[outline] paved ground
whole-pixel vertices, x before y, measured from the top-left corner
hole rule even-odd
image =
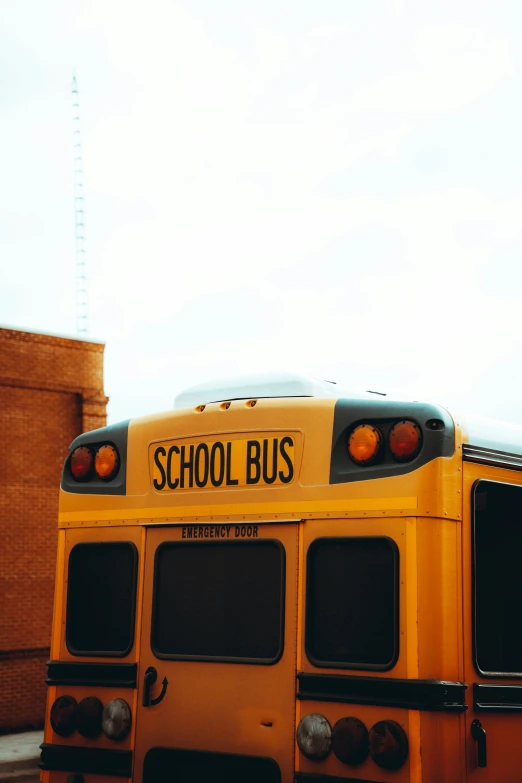
[[[16,734],[0,736],[0,783],[38,783],[39,779],[38,762],[40,754],[39,746],[43,740],[43,734],[40,730]]]

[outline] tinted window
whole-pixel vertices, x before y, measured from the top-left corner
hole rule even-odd
[[[268,663],[276,661],[282,650],[284,563],[284,550],[278,542],[271,541],[253,542],[205,543],[166,543],[158,548],[156,558],[154,611],[152,640],[154,652],[159,655],[182,657],[200,657],[226,659],[246,659]]]
[[[326,538],[315,541],[310,547],[308,555],[307,580],[306,643],[308,657],[318,665],[364,668],[387,669],[392,667],[398,654],[398,550],[394,542],[387,538],[361,538]]]
[[[133,644],[137,563],[137,550],[131,542],[105,543],[84,543],[74,546],[69,557],[66,636],[68,649],[74,654],[84,654],[106,656],[123,656],[129,652]]]
[[[494,482],[479,481],[474,490],[474,549],[475,649],[476,663],[479,670],[486,673],[522,673],[522,566],[522,488]]]

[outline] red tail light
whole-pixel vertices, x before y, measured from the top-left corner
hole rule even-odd
[[[91,449],[84,446],[80,446],[73,451],[69,459],[69,468],[73,478],[79,481],[88,481],[92,474],[93,462],[93,455]]]
[[[411,461],[420,451],[422,444],[422,434],[418,425],[414,421],[404,420],[394,425],[389,434],[389,447],[392,454],[396,461],[401,462]]]
[[[378,765],[384,769],[391,770],[398,770],[404,763],[408,754],[408,741],[406,733],[401,726],[397,722],[390,720],[384,720],[376,723],[371,729],[369,735],[369,749],[372,760]]]
[[[87,482],[96,477],[107,483],[112,480],[117,476],[120,466],[120,458],[117,448],[111,444],[101,444],[103,445],[81,446],[77,447],[70,455],[68,464],[70,473],[75,480],[81,482]]]
[[[96,697],[86,697],[79,702],[76,722],[79,733],[83,736],[89,738],[95,738],[102,732],[102,721],[103,703]]]
[[[76,730],[76,723],[78,707],[77,701],[72,697],[67,695],[58,697],[53,704],[51,708],[50,719],[51,725],[54,731],[61,736],[66,737],[70,736]]]
[[[339,720],[334,726],[332,732],[332,749],[337,758],[344,763],[349,765],[356,766],[360,764],[367,758],[368,752],[368,731],[365,725],[359,719],[352,717],[347,717]]]

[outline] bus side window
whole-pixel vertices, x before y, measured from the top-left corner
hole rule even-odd
[[[128,654],[133,647],[134,633],[138,554],[135,545],[130,542],[107,542],[103,543],[79,543],[72,547],[69,558],[67,604],[66,637],[67,646],[72,655],[107,656],[122,657]]]
[[[398,659],[399,581],[399,552],[394,540],[386,537],[354,537],[350,538],[321,538],[312,543],[308,552],[307,580],[306,647],[308,657],[314,665],[360,669],[390,670]]]
[[[474,566],[473,589],[474,661],[478,672],[482,674],[522,674],[522,625],[519,620],[522,615],[522,571],[521,567],[522,539],[522,487],[482,480],[475,485],[473,493],[473,540]]]

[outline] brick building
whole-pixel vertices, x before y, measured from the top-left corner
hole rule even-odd
[[[106,399],[103,388],[103,344],[8,329],[0,328],[0,733],[43,724],[46,699],[46,663],[49,657],[57,539],[58,490],[62,467],[70,443],[79,433],[106,425]]]

